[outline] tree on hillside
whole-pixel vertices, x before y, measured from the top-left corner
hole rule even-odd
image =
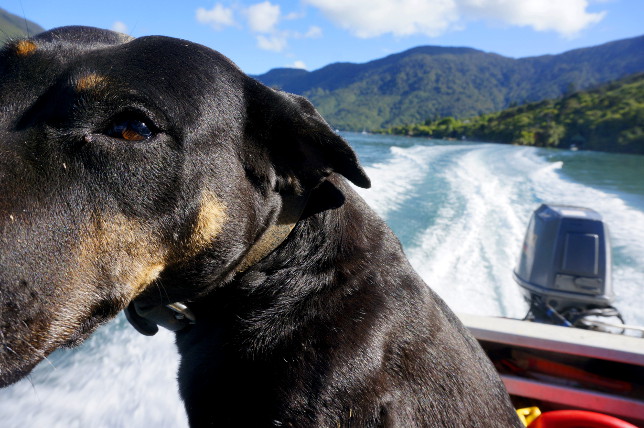
[[[561,99],[546,100],[464,120],[447,117],[435,120],[427,120],[421,125],[413,125],[393,127],[383,132],[396,134],[426,136],[433,138],[459,138],[463,136],[473,140],[530,145],[545,147],[568,147],[574,144],[585,149],[594,150],[644,154],[644,74],[639,74],[602,86],[590,91],[577,92]]]

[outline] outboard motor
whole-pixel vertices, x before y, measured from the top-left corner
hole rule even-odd
[[[597,317],[617,317],[623,325],[622,317],[617,310],[611,306],[613,296],[611,280],[611,253],[608,230],[599,213],[587,208],[543,204],[534,212],[529,224],[518,264],[514,272],[514,279],[521,286],[530,305],[530,309],[526,319],[538,322],[602,330],[606,330],[606,323],[596,321]]]

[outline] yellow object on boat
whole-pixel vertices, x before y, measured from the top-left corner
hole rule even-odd
[[[541,410],[537,407],[529,407],[527,408],[517,409],[517,413],[520,419],[526,427],[534,420],[541,415]]]

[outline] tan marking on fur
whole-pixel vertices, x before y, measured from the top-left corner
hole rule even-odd
[[[103,293],[96,287],[107,286],[112,287],[109,294],[118,298],[124,306],[158,278],[166,266],[192,256],[203,250],[221,232],[227,218],[225,205],[211,193],[204,193],[192,235],[183,250],[163,242],[162,238],[149,226],[135,219],[128,218],[120,214],[98,214],[84,227],[80,237],[80,243],[75,251],[76,267],[70,274],[68,283],[83,287],[86,293]]]
[[[20,56],[27,56],[31,54],[36,51],[38,47],[37,46],[33,41],[27,40],[21,40],[16,44],[15,49],[15,53]]]
[[[52,300],[57,306],[46,326],[33,332],[28,342],[39,349],[51,350],[64,344],[78,332],[79,328],[90,314],[90,310],[98,303],[109,299],[116,308],[123,309],[147,287],[157,279],[168,263],[170,251],[162,242],[161,238],[146,224],[119,214],[98,214],[87,220],[82,226],[78,236],[78,243],[69,255],[70,259],[61,263],[61,268],[69,265],[68,269],[58,271],[52,283],[57,285]]]
[[[81,274],[90,278],[101,276],[97,281],[107,281],[117,287],[124,287],[119,292],[126,301],[137,295],[158,277],[166,265],[168,249],[160,243],[160,239],[137,221],[121,215],[114,215],[107,217],[98,217],[88,226],[82,238],[82,242],[78,251],[78,264],[81,270]]]
[[[193,233],[186,246],[180,249],[166,243],[151,227],[140,221],[118,214],[95,214],[83,227],[79,237],[79,244],[73,251],[73,268],[64,275],[64,280],[59,292],[64,295],[65,302],[51,322],[43,340],[49,337],[68,338],[78,329],[78,322],[87,316],[86,312],[91,305],[106,298],[112,299],[115,306],[124,308],[160,276],[166,266],[192,256],[202,251],[221,231],[227,219],[226,208],[215,195],[204,192]]]
[[[228,218],[225,205],[214,195],[205,191],[202,196],[201,203],[193,235],[192,236],[190,245],[192,252],[196,253],[200,251],[218,236]]]
[[[158,279],[161,273],[165,269],[165,265],[163,263],[151,264],[153,265],[145,266],[139,270],[136,276],[132,282],[132,284],[135,284],[135,290],[142,291],[146,287],[157,279]]]
[[[99,75],[95,73],[92,73],[79,79],[76,84],[76,90],[79,92],[97,89],[104,85],[107,81],[107,77]]]

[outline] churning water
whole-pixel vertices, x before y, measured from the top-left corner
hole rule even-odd
[[[372,189],[358,191],[386,220],[399,237],[412,263],[421,275],[457,312],[515,317],[523,317],[528,309],[512,276],[528,221],[534,209],[544,202],[588,207],[600,212],[610,229],[613,249],[613,285],[616,296],[615,304],[629,324],[644,325],[644,169],[644,157],[585,152],[574,152],[466,142],[451,142],[357,134],[346,134],[356,150],[373,182]],[[0,392],[0,427],[186,427],[187,423],[175,381],[178,361],[171,334],[164,331],[149,339],[137,333],[120,317],[99,331],[78,349],[56,352],[28,378]]]

